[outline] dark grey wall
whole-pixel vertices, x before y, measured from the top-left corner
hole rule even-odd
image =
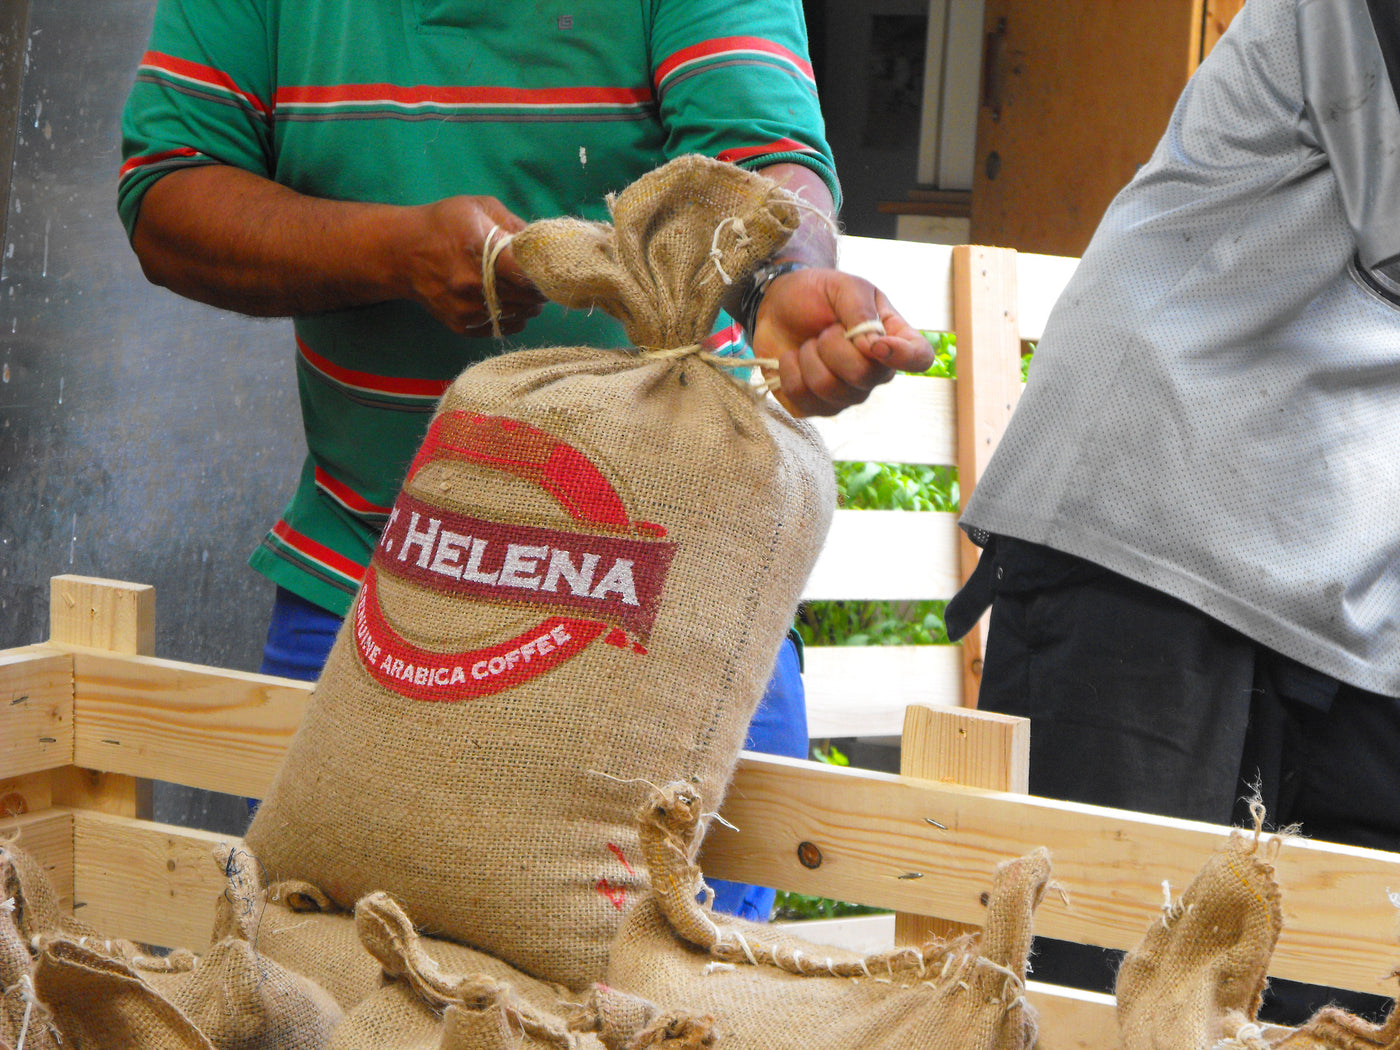
[[[48,577],[69,572],[151,583],[157,588],[157,655],[246,669],[256,668],[272,588],[244,562],[289,495],[303,451],[295,392],[290,326],[284,322],[256,322],[192,304],[145,282],[115,212],[120,110],[147,38],[155,0],[3,0],[4,43],[0,55],[0,136],[14,148],[0,267],[0,647],[37,641],[47,635]]]
[[[0,0],[0,244],[4,243],[3,238],[8,205],[9,179],[15,142],[25,43],[27,38],[25,27],[28,11],[28,0]]]

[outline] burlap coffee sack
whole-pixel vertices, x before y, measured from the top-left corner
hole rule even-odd
[[[9,897],[0,899],[0,1048],[12,1048],[20,1044],[33,1050],[53,1050],[56,1034],[47,1011],[37,1000],[32,979],[33,961],[28,946],[17,925],[15,900]],[[0,878],[8,862],[0,858]]]
[[[691,351],[712,325],[728,279],[740,280],[780,245],[797,223],[797,208],[772,182],[719,163],[691,157],[646,176],[614,201],[614,225],[559,220],[532,224],[515,238],[516,259],[550,295],[614,312],[638,344],[686,349],[675,359],[585,348],[523,351],[471,367],[445,394],[280,774],[249,832],[248,842],[277,877],[309,880],[346,908],[369,891],[386,889],[427,929],[501,957],[532,975],[580,987],[603,977],[607,950],[626,908],[644,889],[632,812],[640,795],[633,781],[694,777],[707,798],[720,799],[835,506],[831,465],[814,431]]]
[[[677,783],[654,795],[643,815],[642,838],[654,891],[628,914],[612,952],[607,983],[611,989],[659,1004],[667,1012],[651,1022],[665,1028],[677,1017],[689,1018],[687,1039],[703,1038],[703,1027],[689,1022],[709,1016],[718,1042],[726,1050],[816,1050],[858,1047],[874,1050],[910,1047],[1019,1050],[1035,1045],[1036,1019],[1024,996],[1026,961],[1032,934],[1032,916],[1049,880],[1049,858],[1043,850],[997,868],[983,932],[951,941],[866,956],[808,943],[777,929],[713,913],[695,899],[704,883],[693,861],[701,813],[698,791]],[[614,1045],[611,1050],[637,1045],[638,1033]],[[608,995],[595,997],[594,1005],[607,1005]]]
[[[214,1050],[324,1050],[343,1012],[325,991],[260,954],[255,945],[263,893],[256,865],[246,851],[224,846],[215,857],[226,878],[226,886],[218,901],[212,945],[197,961],[186,951],[169,958],[138,956],[127,959],[108,957],[86,938],[79,942],[63,936],[41,939],[35,983],[40,1000],[50,1008],[65,1039],[94,1050],[189,1050],[210,1047]]]
[[[15,903],[15,920],[22,937],[27,941],[39,935],[62,934],[77,938],[83,937],[98,938],[98,931],[63,909],[59,896],[42,863],[22,848],[17,841],[0,841],[0,869],[3,873],[3,881],[0,885],[0,899],[12,899]],[[139,953],[140,948],[130,941],[103,938],[95,948],[108,954],[126,957]]]
[[[439,944],[420,937],[403,911],[384,893],[365,896],[356,906],[354,921],[366,953],[375,959],[388,983],[362,1001],[348,1013],[333,1042],[332,1050],[588,1050],[601,1050],[596,1038],[571,1032],[566,1025],[572,1006],[560,998],[561,989],[521,974],[499,960],[476,953],[464,958],[459,947],[453,961],[475,968],[455,970],[443,965]]]
[[[77,1046],[89,1050],[218,1050],[182,1011],[157,992],[127,963],[61,937],[43,941],[34,976],[38,998],[52,1014],[64,1047]]]
[[[1253,1025],[1262,1000],[1268,965],[1282,926],[1280,895],[1271,865],[1262,856],[1258,831],[1251,835],[1237,832],[1209,859],[1179,901],[1167,905],[1142,942],[1127,955],[1119,971],[1116,988],[1121,1050],[1207,1050]]]

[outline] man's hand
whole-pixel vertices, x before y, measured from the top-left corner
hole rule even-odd
[[[491,335],[490,317],[485,303],[483,266],[487,240],[493,227],[500,227],[496,236],[516,234],[526,224],[492,197],[455,196],[413,210],[409,220],[419,228],[403,240],[408,254],[405,271],[410,291],[408,296],[423,305],[431,314],[454,331],[473,336]],[[496,288],[501,304],[501,330],[507,334],[520,331],[528,320],[539,314],[544,298],[519,269],[509,245],[495,258]]]
[[[417,207],[327,200],[303,195],[255,174],[231,166],[209,165],[171,172],[154,184],[145,195],[132,244],[149,279],[185,296],[223,308],[259,316],[297,316],[406,298],[418,302],[452,330],[478,336],[491,333],[483,294],[482,257],[493,225],[510,235],[525,224],[494,198],[460,196]],[[519,270],[508,247],[496,259],[497,287],[503,307],[502,331],[515,332],[538,313],[543,299]]]
[[[935,353],[927,340],[895,311],[881,291],[862,278],[830,269],[806,269],[776,277],[769,286],[759,308],[753,342],[756,356],[778,359],[780,386],[774,395],[794,416],[833,415],[849,406],[863,402],[874,387],[888,381],[896,371],[921,372],[932,366]],[[884,333],[853,331],[876,319],[883,325]]]

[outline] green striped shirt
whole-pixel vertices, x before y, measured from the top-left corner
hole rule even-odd
[[[146,188],[171,169],[211,163],[231,164],[317,197],[415,205],[458,194],[491,195],[526,220],[568,214],[604,219],[604,198],[674,156],[699,152],[751,168],[786,162],[808,165],[839,193],[823,130],[798,0],[550,0],[537,4],[426,0],[353,4],[345,0],[159,0],[152,37],[125,110],[118,210],[130,234]],[[250,561],[258,571],[316,604],[344,615],[439,394],[464,367],[506,348],[556,345],[625,346],[622,328],[606,316],[569,313],[551,305],[519,335],[503,341],[456,336],[415,304],[398,301],[295,319],[298,382],[309,453],[293,498]],[[737,329],[723,328],[715,345],[738,344]]]

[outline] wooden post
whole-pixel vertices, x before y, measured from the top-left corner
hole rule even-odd
[[[154,655],[155,621],[153,587],[73,575],[62,575],[51,578],[50,643],[101,650],[128,655]],[[116,815],[149,819],[151,815],[151,781],[125,775],[70,766],[53,771],[52,783],[53,803],[59,805],[90,809]]]
[[[1005,792],[1028,793],[1030,722],[1024,718],[987,712],[913,705],[907,707],[901,744],[901,775]],[[945,939],[978,930],[976,926],[910,913],[895,913],[895,944],[919,946],[933,939]],[[929,834],[937,835],[937,829],[930,827]]]
[[[953,253],[954,322],[957,340],[956,406],[960,510],[965,506],[1008,424],[1020,393],[1020,345],[1017,309],[1016,251],[976,246],[957,246]],[[963,640],[963,704],[976,708],[985,643],[986,617]],[[964,582],[973,573],[980,551],[963,533],[960,537],[960,567]]]

